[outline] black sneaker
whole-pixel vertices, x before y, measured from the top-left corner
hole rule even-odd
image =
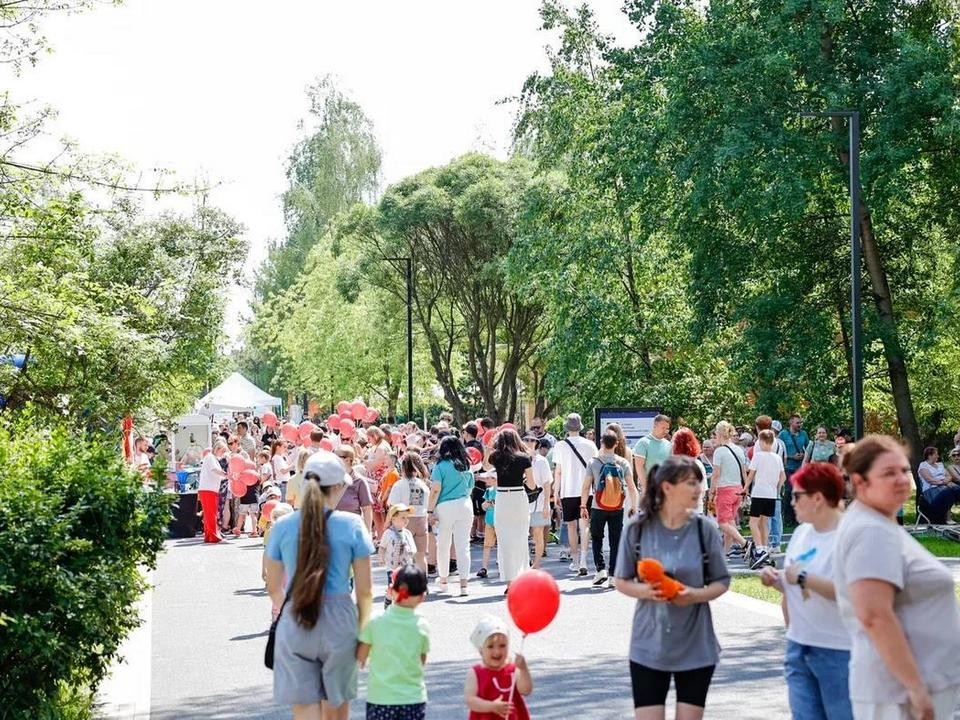
[[[744,553],[743,547],[738,545],[734,545],[727,551],[727,558],[730,559],[737,557],[741,557]]]
[[[428,565],[427,570],[428,577],[429,576],[436,576],[437,574],[436,566],[434,565]]]
[[[769,552],[765,550],[760,550],[750,562],[750,569],[755,570],[764,566],[767,562],[770,556]]]
[[[476,574],[478,578],[487,578],[488,574],[488,572],[486,568],[482,567]]]
[[[578,576],[585,576],[588,574],[588,570],[585,566],[581,566],[578,572]]]

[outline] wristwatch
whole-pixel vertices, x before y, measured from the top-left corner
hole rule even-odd
[[[797,584],[801,589],[805,589],[805,586],[807,578],[807,571],[803,570],[798,574],[797,579]]]

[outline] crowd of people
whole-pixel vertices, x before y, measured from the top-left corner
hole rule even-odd
[[[780,592],[787,629],[784,668],[794,718],[949,718],[960,691],[951,661],[960,648],[960,620],[950,572],[897,524],[898,514],[914,489],[914,475],[902,445],[890,438],[872,435],[853,443],[847,434],[818,427],[811,439],[795,414],[784,425],[760,415],[749,429],[720,421],[702,442],[690,428],[672,428],[669,416],[655,417],[650,433],[631,445],[617,423],[599,429],[598,441],[589,440],[580,415],[566,415],[561,440],[547,432],[542,418],[533,418],[525,433],[485,418],[457,427],[448,413],[432,427],[360,423],[349,438],[321,422],[301,444],[251,419],[224,428],[203,465],[200,482],[206,541],[217,542],[229,532],[267,532],[264,574],[276,621],[275,700],[292,707],[295,718],[346,718],[357,691],[357,668],[369,664],[367,717],[376,720],[424,718],[427,698],[424,671],[429,649],[429,629],[417,611],[435,577],[431,594],[468,595],[474,577],[470,545],[483,543],[482,563],[475,577],[492,581],[491,553],[506,595],[519,574],[544,562],[551,539],[559,546],[558,558],[575,577],[587,575],[591,554],[597,593],[611,587],[636,600],[628,663],[637,719],[663,718],[671,680],[676,686],[677,718],[696,720],[702,715],[720,650],[708,605],[731,585],[727,562],[737,556],[760,573],[761,582]],[[497,618],[481,618],[471,638],[480,660],[466,672],[464,703],[470,718],[526,718],[533,677],[522,656],[510,654],[508,629]],[[928,502],[960,496],[960,468],[946,467],[929,450],[917,473]],[[240,498],[232,495],[226,469],[234,454],[256,462],[261,480]],[[374,556],[386,579],[385,612],[372,615]],[[639,569],[652,558],[681,589],[672,595]],[[794,528],[785,553],[780,553],[785,524]]]

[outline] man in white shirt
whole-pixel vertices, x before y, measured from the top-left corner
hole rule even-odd
[[[583,428],[581,417],[576,413],[571,413],[566,418],[564,426],[567,436],[564,440],[558,442],[553,450],[555,496],[560,498],[562,513],[562,519],[567,525],[570,547],[570,571],[582,576],[587,576],[586,558],[589,541],[589,527],[588,520],[582,518],[580,513],[581,493],[584,480],[587,475],[590,460],[597,455],[597,448],[593,443],[580,435]],[[561,551],[561,559],[564,559],[564,551]]]

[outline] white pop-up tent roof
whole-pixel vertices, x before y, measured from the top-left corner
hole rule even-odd
[[[219,385],[197,402],[197,410],[209,414],[223,410],[232,411],[249,410],[280,406],[282,399],[270,395],[256,386],[240,374],[235,372],[228,377]]]

